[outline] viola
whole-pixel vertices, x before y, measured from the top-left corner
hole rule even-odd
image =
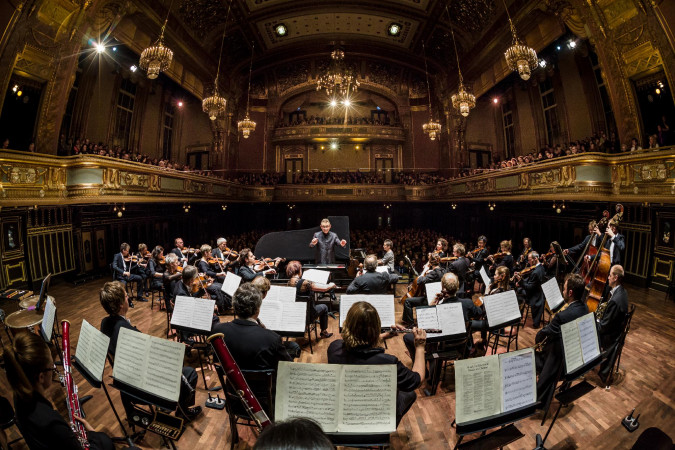
[[[212,257],[207,260],[207,262],[211,265],[217,265],[215,264],[221,265],[225,264],[225,262],[222,258]]]

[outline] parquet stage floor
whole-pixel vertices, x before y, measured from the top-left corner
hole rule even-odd
[[[571,406],[563,409],[546,443],[548,449],[628,448],[651,423],[658,425],[675,439],[675,395],[673,345],[675,341],[675,302],[665,301],[663,292],[628,286],[629,301],[637,305],[630,332],[623,352],[619,381],[607,391],[594,371],[585,379],[598,387]],[[416,403],[403,419],[396,433],[390,435],[393,449],[436,449],[453,448],[457,439],[452,423],[455,405],[454,372],[449,367],[435,397],[425,397],[420,388]],[[50,293],[56,300],[59,319],[68,319],[71,323],[71,340],[74,354],[83,318],[98,328],[105,314],[98,300],[98,290],[106,280],[96,280],[77,287],[63,281],[53,284]],[[230,448],[230,434],[226,411],[204,408],[204,413],[190,425],[177,443],[177,448]],[[82,396],[90,394],[95,397],[85,405],[87,418],[93,426],[112,435],[122,435],[102,390],[93,389],[76,371],[75,378]],[[148,303],[137,303],[129,314],[130,321],[143,332],[164,338],[166,330],[166,315]],[[517,423],[525,437],[507,447],[511,449],[530,449],[535,447],[534,435],[544,434],[550,422],[540,427],[541,414]],[[335,336],[315,343],[313,355],[304,346],[299,362],[326,363],[326,350],[331,341],[339,338],[337,320],[329,319],[329,329]],[[636,405],[642,414],[640,430],[631,434],[618,424]],[[387,352],[394,354],[406,364],[412,364],[400,336],[389,340]],[[535,333],[529,322],[519,335],[520,349],[533,345]],[[241,426],[239,430],[242,440],[238,448],[250,448],[256,440],[253,431]],[[139,446],[143,448],[161,448],[161,441],[158,436],[148,433]],[[51,389],[52,399],[59,409],[63,404],[63,390],[57,383]],[[0,371],[0,395],[12,398],[4,371]],[[200,374],[196,402],[203,406],[207,397]],[[206,370],[208,386],[219,385],[215,371]],[[118,393],[111,388],[111,395],[119,411],[123,411]],[[15,426],[7,430],[9,440],[19,436]],[[0,306],[9,314],[16,306],[4,302]],[[186,363],[199,368],[198,359],[187,357]],[[110,382],[111,369],[106,365],[104,378]],[[22,440],[12,448],[27,448]],[[4,342],[8,339],[3,329],[0,333]],[[397,304],[397,315],[401,315],[401,306]],[[231,320],[232,316],[224,316],[221,321]]]

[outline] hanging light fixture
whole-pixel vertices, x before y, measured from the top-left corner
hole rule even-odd
[[[425,66],[425,72],[428,95],[430,119],[429,122],[423,124],[423,132],[429,136],[430,140],[434,141],[436,137],[440,135],[441,129],[441,123],[434,121],[433,116],[431,101],[430,88],[426,55],[425,49],[424,42],[422,42],[423,51]]]
[[[250,119],[249,113],[250,99],[251,76],[252,72],[252,66],[254,46],[254,42],[253,41],[251,60],[249,70],[249,77],[247,97],[247,102],[246,113],[244,119],[238,122],[238,128],[242,133],[244,139],[247,139],[253,131],[255,131],[256,126],[256,122]]]
[[[221,64],[223,47],[225,38],[226,28],[232,2],[230,2],[228,6],[224,27],[221,43],[217,72],[214,82],[213,94],[209,97],[203,98],[202,105],[203,112],[207,113],[210,120],[214,121],[226,108],[226,99],[219,95],[218,85],[219,83],[219,73]]]
[[[344,52],[341,48],[336,46],[331,53],[331,62],[326,72],[317,79],[317,91],[324,89],[331,98],[334,94],[338,94],[342,96],[347,96],[351,93],[356,92],[360,83],[347,67],[344,61]]]
[[[538,60],[536,51],[532,48],[527,46],[518,39],[515,27],[508,11],[508,9],[504,0],[504,6],[509,21],[513,42],[512,46],[507,49],[505,53],[506,62],[510,70],[517,71],[521,78],[526,81],[529,80],[531,73],[538,65]]]
[[[453,30],[451,26],[451,33],[457,64],[459,81],[458,92],[452,95],[451,98],[453,108],[457,109],[463,117],[467,117],[469,114],[471,109],[476,106],[476,100],[474,95],[467,91],[463,83],[463,79],[459,63],[459,59]],[[446,9],[447,11],[447,4]]]
[[[139,62],[139,67],[147,72],[147,79],[156,79],[160,72],[167,70],[169,67],[173,57],[173,51],[164,45],[164,34],[173,2],[172,1],[167,12],[167,15],[161,29],[160,35],[157,41],[151,46],[145,49],[141,54]]]

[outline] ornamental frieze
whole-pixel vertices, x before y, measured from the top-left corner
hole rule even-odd
[[[520,174],[519,179],[519,188],[523,189],[534,188],[568,187],[572,185],[576,179],[576,168],[573,166],[563,166],[563,167],[541,172],[525,172]]]
[[[495,178],[490,178],[481,180],[474,181],[470,181],[466,182],[466,188],[469,193],[482,192],[491,192],[495,190],[496,181]]]

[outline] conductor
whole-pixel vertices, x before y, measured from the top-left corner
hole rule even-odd
[[[343,238],[341,241],[334,232],[330,232],[331,224],[327,218],[323,218],[320,225],[321,231],[315,233],[312,240],[309,245],[311,247],[316,247],[315,256],[315,264],[331,264],[335,263],[335,252],[334,248],[337,244],[344,248],[347,242]]]

